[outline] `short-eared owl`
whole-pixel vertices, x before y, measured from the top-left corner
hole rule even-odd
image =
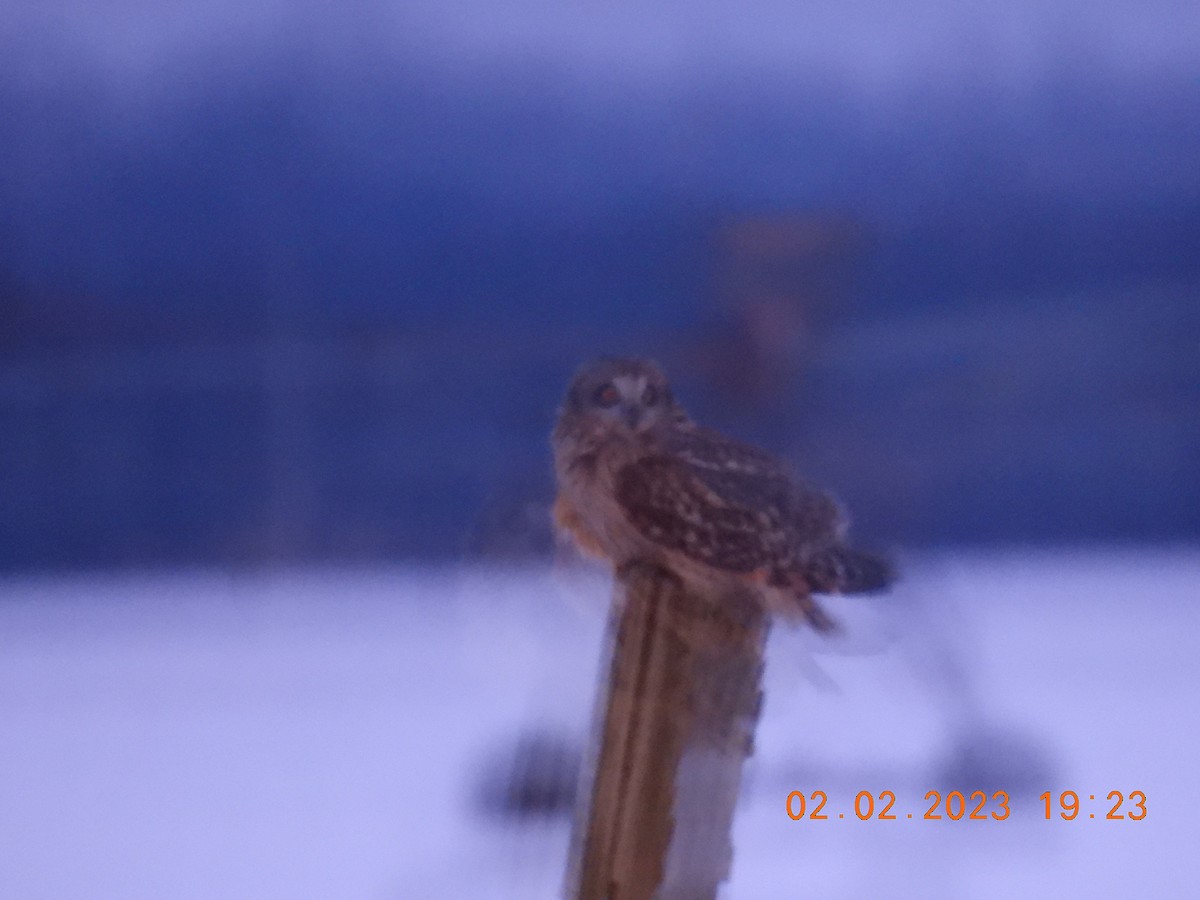
[[[886,562],[846,546],[846,518],[832,497],[794,478],[787,466],[767,453],[694,424],[676,403],[664,374],[653,362],[639,359],[603,359],[586,365],[572,381],[552,436],[558,488],[554,517],[582,549],[621,566],[639,560],[658,562],[698,589],[708,591],[753,586],[770,609],[783,613],[802,612],[818,630],[828,630],[833,623],[811,596],[815,593],[854,593],[886,588],[892,578]]]

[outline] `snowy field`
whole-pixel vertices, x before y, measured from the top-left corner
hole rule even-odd
[[[568,818],[502,816],[481,802],[523,733],[541,732],[579,741],[591,710],[609,587],[598,571],[548,568],[496,571],[457,569],[309,570],[228,575],[205,573],[8,578],[0,586],[0,898],[537,898],[557,896],[566,849]],[[777,628],[769,644],[766,703],[736,825],[734,874],[723,896],[751,900],[779,898],[1195,897],[1200,787],[1197,689],[1200,669],[1200,550],[1164,549],[922,556],[904,561],[905,582],[894,597],[831,603],[848,633],[833,643]],[[1007,790],[1014,799],[1008,821],[922,821],[927,790]],[[830,820],[792,822],[784,812],[787,792],[826,790]],[[851,805],[856,791],[895,792],[897,821],[858,821]],[[1045,821],[1037,795],[1070,789],[1085,798],[1079,819]],[[1146,792],[1145,820],[1105,821],[1112,790]]]

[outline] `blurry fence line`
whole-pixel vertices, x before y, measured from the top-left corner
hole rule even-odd
[[[482,411],[477,387],[502,370],[536,382],[520,368],[521,341],[497,342],[488,350],[465,339],[459,349],[405,335],[308,336],[299,334],[150,346],[33,347],[0,355],[0,568],[53,565],[437,555],[463,548],[465,526],[477,513],[481,483],[500,480],[515,460],[534,467],[544,460],[540,426],[526,438],[512,423],[529,419],[524,396],[502,392]],[[556,366],[542,354],[525,365]]]

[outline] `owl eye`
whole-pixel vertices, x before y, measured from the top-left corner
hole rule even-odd
[[[645,388],[642,398],[643,405],[652,406],[658,402],[659,394],[655,386],[650,385]]]
[[[599,386],[594,395],[594,400],[596,404],[604,408],[609,408],[617,404],[620,398],[619,392],[613,384],[609,383]]]

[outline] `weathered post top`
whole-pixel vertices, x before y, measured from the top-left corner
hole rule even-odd
[[[732,860],[731,829],[744,760],[753,750],[753,734],[761,703],[762,654],[768,628],[767,614],[750,594],[708,599],[687,591],[671,572],[648,564],[633,564],[620,571],[610,626],[611,659],[606,692],[602,689],[573,842],[567,894],[584,900],[698,900],[715,897],[718,885],[728,877]]]

